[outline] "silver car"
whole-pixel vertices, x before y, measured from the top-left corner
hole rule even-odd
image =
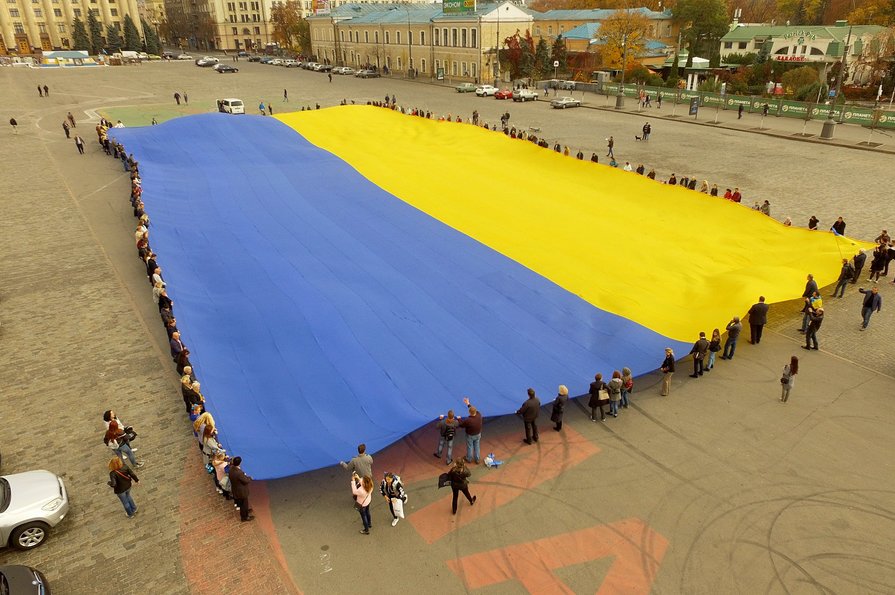
[[[69,499],[62,479],[49,471],[37,470],[0,477],[0,547],[10,546],[22,550],[32,549],[42,544],[46,539],[49,529],[63,520],[69,509]]]

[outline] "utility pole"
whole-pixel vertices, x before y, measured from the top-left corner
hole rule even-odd
[[[828,118],[823,125],[820,137],[822,139],[832,139],[836,122],[834,119],[835,106],[840,94],[842,82],[846,65],[846,58],[849,50],[852,31],[852,26],[850,26],[846,42],[840,63],[840,68],[837,77],[835,96],[832,98],[830,110],[828,114]]]

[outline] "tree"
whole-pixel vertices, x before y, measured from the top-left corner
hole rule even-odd
[[[131,51],[140,51],[142,44],[140,38],[139,32],[129,14],[124,17],[124,34],[123,49]]]
[[[84,22],[77,17],[75,17],[72,27],[73,33],[73,48],[76,50],[85,50],[89,52],[92,49],[89,36],[86,28]]]
[[[145,20],[141,18],[141,25],[144,32],[144,39],[145,41],[144,46],[147,53],[156,55],[160,54],[161,46],[157,33]]]
[[[786,93],[791,94],[802,88],[815,83],[818,79],[818,72],[814,67],[808,66],[804,66],[795,68],[784,73],[780,78]]]
[[[273,25],[273,39],[283,47],[293,48],[301,19],[301,9],[299,3],[294,0],[287,0],[283,2],[276,1],[272,4],[270,21]]]
[[[102,25],[96,17],[94,11],[96,9],[88,9],[87,26],[90,38],[90,53],[95,55],[99,54],[104,46],[105,41],[103,38]]]
[[[550,56],[548,47],[545,39],[541,37],[538,42],[535,49],[534,66],[535,76],[541,78],[550,71]]]
[[[816,23],[823,13],[824,7],[822,0],[777,0],[778,17],[782,20],[786,20],[792,25],[799,25]]]
[[[560,33],[555,39],[551,49],[551,57],[553,61],[559,61],[559,69],[565,69],[567,62],[567,51],[564,39]]]
[[[715,59],[719,54],[720,39],[728,30],[727,9],[725,0],[679,0],[673,11],[674,18],[680,23],[682,30],[682,38],[686,40],[688,45],[688,56],[686,66],[691,68],[693,59],[702,48],[706,48],[710,59]]]
[[[885,26],[889,26],[895,22],[895,1],[891,0],[869,0],[848,14],[848,22],[856,24],[872,24]]]
[[[599,33],[604,45],[601,49],[604,66],[611,68],[628,69],[646,49],[647,35],[651,26],[649,19],[640,12],[632,10],[621,10],[616,12],[601,23]]]
[[[108,25],[106,31],[106,51],[111,54],[121,51],[122,41],[118,29],[112,25]]]

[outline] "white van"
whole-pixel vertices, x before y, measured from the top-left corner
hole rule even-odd
[[[242,100],[234,98],[226,98],[217,100],[218,111],[222,113],[237,114],[245,114],[245,108]]]

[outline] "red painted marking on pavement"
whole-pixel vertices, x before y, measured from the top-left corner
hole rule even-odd
[[[283,571],[289,578],[293,584],[297,595],[303,595],[292,575],[282,549],[272,517],[270,506],[269,494],[266,482],[259,481],[250,483],[251,490],[250,497],[250,508],[253,509],[257,525],[266,536],[273,554]]]
[[[434,424],[428,424],[422,428],[418,429],[374,456],[374,467],[379,476],[373,482],[378,482],[385,471],[390,471],[399,475],[405,485],[428,479],[434,479],[448,470],[443,459],[437,459],[433,455],[437,447],[438,433],[434,428]],[[461,431],[455,436],[454,445],[454,455],[459,456],[465,455],[465,434]]]
[[[529,593],[548,594],[573,594],[571,590],[552,573],[556,569],[612,556],[614,559],[602,583],[596,591],[597,595],[646,595],[650,592],[658,570],[668,546],[667,539],[652,529],[643,520],[631,518],[578,531],[497,549],[447,561],[448,566],[463,580],[467,589],[474,590],[516,579]]]
[[[476,505],[470,507],[461,493],[457,516],[451,514],[451,492],[445,488],[447,494],[442,498],[409,515],[408,519],[427,543],[433,543],[453,531],[491,513],[497,508],[506,504],[540,485],[557,477],[562,473],[600,451],[598,447],[571,428],[567,427],[561,432],[550,431],[541,433],[539,442],[529,446],[521,443],[521,431],[495,436],[486,435],[483,453],[493,451],[504,464],[497,469],[474,474],[469,492],[477,497]]]

